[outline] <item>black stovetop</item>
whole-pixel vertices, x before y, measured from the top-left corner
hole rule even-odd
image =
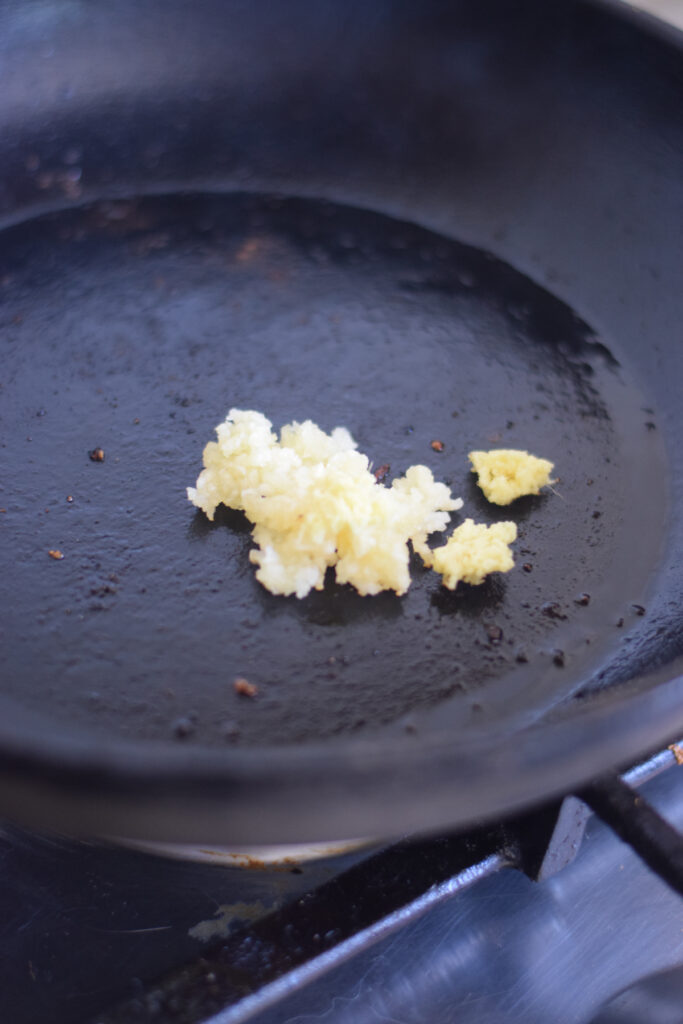
[[[252,870],[163,858],[117,846],[32,834],[6,824],[0,835],[2,920],[0,924],[0,1019],[15,1024],[57,1024],[153,1022],[160,1024],[240,1024],[301,1024],[354,1022],[541,1024],[550,1020],[630,1024],[636,1020],[676,1024],[683,1022],[683,906],[676,895],[574,797],[508,822],[452,836],[403,842],[315,862]],[[683,826],[683,775],[669,750],[629,776],[670,821]],[[605,1010],[603,1004],[655,971],[680,970],[629,991]]]

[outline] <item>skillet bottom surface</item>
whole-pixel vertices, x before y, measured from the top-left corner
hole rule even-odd
[[[38,723],[102,736],[218,746],[290,743],[379,728],[418,728],[421,715],[448,705],[451,723],[467,726],[509,716],[537,717],[600,674],[647,603],[666,529],[666,471],[653,412],[629,379],[616,339],[600,339],[563,303],[490,255],[374,213],[306,200],[201,194],[109,202],[53,214],[5,230],[0,255],[1,441],[0,625],[6,638],[0,656],[3,701]],[[468,516],[487,523],[512,518],[519,526],[515,571],[450,593],[415,558],[409,594],[365,598],[332,582],[302,601],[271,596],[256,581],[248,558],[251,528],[242,515],[222,510],[211,525],[184,497],[201,468],[201,450],[231,406],[262,410],[275,424],[311,418],[326,429],[345,425],[376,466],[390,463],[390,478],[424,462],[466,502],[453,524]],[[487,504],[469,472],[468,450],[519,447],[555,461],[558,491],[500,508]],[[240,698],[231,685],[238,674],[259,685],[257,700]],[[103,463],[88,458],[95,447],[104,449]]]

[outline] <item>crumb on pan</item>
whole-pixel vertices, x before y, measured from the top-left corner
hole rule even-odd
[[[488,452],[482,451],[473,451],[469,453],[469,459],[472,464],[472,471],[478,475],[478,483],[488,501],[500,505],[506,505],[520,497],[528,495],[538,495],[542,487],[551,485],[554,481],[549,477],[554,467],[552,462],[532,455],[525,451],[510,449],[496,449]]]
[[[252,536],[257,546],[249,555],[257,567],[256,577],[271,593],[304,597],[313,588],[322,590],[327,567],[334,567],[338,583],[351,583],[362,595],[371,595],[387,589],[403,595],[410,585],[408,541],[427,563],[431,556],[427,543],[428,534],[445,529],[452,511],[462,507],[462,499],[454,499],[447,485],[435,481],[428,466],[413,466],[386,487],[372,474],[367,456],[355,450],[357,445],[347,430],[339,426],[328,435],[311,421],[283,426],[278,440],[269,420],[259,412],[233,409],[216,429],[217,440],[206,445],[203,455],[204,468],[195,487],[187,490],[188,499],[212,519],[219,503],[244,512],[254,525]]]
[[[258,687],[243,677],[238,677],[234,680],[233,687],[237,695],[253,698],[258,695]]]
[[[467,519],[455,529],[445,545],[432,551],[431,563],[434,570],[443,576],[443,585],[452,591],[460,581],[475,585],[481,584],[487,575],[493,572],[506,572],[513,568],[514,562],[509,546],[517,538],[517,525],[513,522],[502,522],[491,525],[477,524],[471,519]]]
[[[683,766],[683,746],[675,743],[668,746],[668,748],[673,754],[677,764],[680,766]]]

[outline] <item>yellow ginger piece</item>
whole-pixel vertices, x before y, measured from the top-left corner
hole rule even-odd
[[[481,451],[473,451],[469,453],[469,459],[472,464],[472,471],[478,474],[478,483],[488,501],[498,505],[506,505],[522,496],[539,494],[542,487],[551,485],[554,481],[550,477],[554,464],[546,459],[536,457],[525,451],[510,449],[499,449],[487,452]]]
[[[467,519],[453,531],[445,546],[432,550],[431,567],[443,576],[443,585],[451,590],[455,589],[459,581],[475,585],[481,584],[487,575],[493,572],[507,572],[513,568],[514,562],[509,546],[517,538],[517,525],[513,522],[502,522],[491,525],[477,524],[471,519]]]
[[[204,467],[194,488],[187,488],[188,498],[212,520],[218,504],[242,510],[255,525],[252,536],[258,547],[250,552],[250,558],[258,567],[256,577],[271,593],[304,597],[312,588],[323,589],[326,569],[334,565],[338,582],[351,584],[362,594],[375,594],[385,589],[403,594],[410,584],[408,540],[421,555],[427,550],[427,535],[445,528],[450,518],[448,512],[461,508],[462,500],[453,498],[447,485],[436,482],[427,466],[413,466],[389,488],[378,482],[370,470],[368,458],[355,450],[356,445],[348,431],[338,427],[329,435],[310,421],[284,426],[278,439],[266,417],[257,412],[233,409],[216,429],[218,441],[207,444],[203,453]]]

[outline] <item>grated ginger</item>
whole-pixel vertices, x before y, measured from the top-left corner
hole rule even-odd
[[[506,505],[522,496],[539,494],[542,487],[551,485],[553,481],[549,478],[554,466],[552,462],[534,456],[525,451],[510,449],[499,449],[487,452],[481,451],[473,451],[469,453],[469,459],[472,464],[472,471],[478,474],[478,483],[488,501],[498,505]]]
[[[481,584],[490,572],[506,572],[513,568],[514,562],[509,546],[517,538],[517,525],[513,522],[502,522],[491,525],[477,524],[471,519],[467,519],[455,529],[445,545],[432,551],[432,568],[443,576],[443,585],[449,589],[454,590],[460,580],[466,583],[477,585]]]
[[[428,467],[416,464],[388,487],[377,481],[370,470],[368,458],[355,450],[357,446],[346,428],[337,428],[328,435],[310,421],[283,426],[279,440],[265,416],[258,412],[232,409],[225,421],[216,428],[217,440],[206,445],[203,455],[204,468],[194,488],[187,488],[188,498],[212,520],[219,503],[243,511],[254,524],[252,536],[258,547],[250,552],[250,560],[258,566],[256,577],[271,593],[303,597],[313,588],[322,590],[327,566],[334,566],[338,583],[350,583],[364,596],[386,590],[404,594],[410,585],[408,540],[428,565],[432,555],[427,543],[428,534],[445,529],[451,512],[462,507],[462,499],[452,497],[447,485],[435,481]]]

